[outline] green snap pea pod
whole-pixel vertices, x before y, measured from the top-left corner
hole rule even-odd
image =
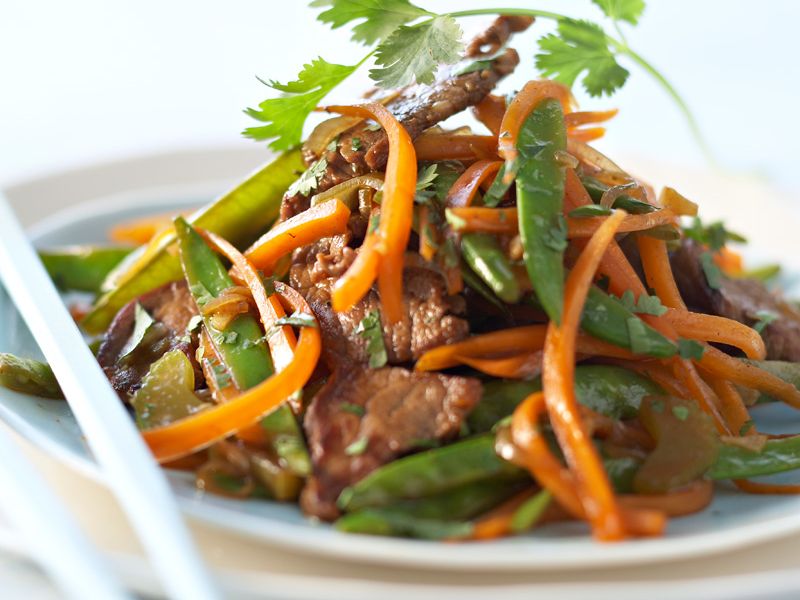
[[[510,317],[510,312],[506,304],[499,300],[495,293],[481,280],[469,266],[462,264],[461,269],[462,276],[465,284],[467,286],[483,297],[485,300],[494,306],[505,316]]]
[[[615,458],[605,458],[603,461],[605,469],[614,489],[618,493],[632,493],[634,490],[634,478],[642,463],[638,459],[630,457],[619,457]]]
[[[746,448],[729,444],[721,444],[717,460],[708,473],[712,479],[742,479],[773,474],[800,469],[800,435],[778,439],[768,440],[762,450],[757,452]]]
[[[340,508],[347,511],[354,511],[362,508],[385,506],[403,499],[421,498],[441,493],[478,481],[505,477],[512,478],[519,477],[522,470],[497,456],[494,448],[495,442],[494,435],[488,434],[475,437],[443,447],[430,450],[396,460],[378,469],[341,493],[338,502]]]
[[[621,209],[631,214],[644,214],[658,210],[654,206],[625,194],[622,194],[615,199],[612,208]],[[584,176],[581,179],[582,183],[594,202],[599,203],[603,195],[610,187],[592,177]]]
[[[283,154],[217,200],[191,217],[190,221],[196,226],[215,232],[238,246],[243,246],[255,240],[277,217],[282,196],[304,168],[300,151],[296,149]],[[130,301],[158,287],[181,277],[181,266],[178,258],[167,250],[176,242],[173,231],[158,237],[129,258],[121,267],[110,274],[103,287],[105,292],[82,322],[83,328],[90,334],[100,334],[106,329],[117,312]]]
[[[390,509],[369,508],[342,516],[334,525],[336,529],[343,532],[396,537],[406,537],[430,540],[452,539],[469,537],[474,529],[474,525],[468,521],[449,520],[425,518],[402,512],[396,512]]]
[[[630,370],[615,366],[605,365],[580,365],[575,369],[575,390],[578,401],[582,404],[599,413],[615,419],[628,419],[637,416],[642,399],[650,395],[663,394],[662,390],[650,380]],[[530,394],[541,390],[541,380],[537,378],[531,382],[495,380],[484,384],[483,396],[468,418],[468,423],[471,431],[478,433],[489,431],[502,419],[512,414],[518,405]]]
[[[311,462],[300,427],[289,405],[285,403],[262,419],[261,424],[271,445],[275,450],[278,457],[284,461],[288,469],[300,477],[307,477],[311,472]]]
[[[566,149],[566,131],[560,102],[553,99],[545,99],[533,110],[521,128],[517,146],[519,153],[516,178],[518,220],[524,260],[532,285],[545,311],[552,321],[560,323],[563,304],[564,278],[563,254],[566,247],[566,226],[562,212],[565,178],[565,166],[558,160],[557,153]]]
[[[667,358],[675,355],[677,349],[674,343],[665,337],[626,308],[617,300],[611,297],[595,286],[589,290],[581,322],[581,328],[588,333],[600,339],[638,354],[643,354],[659,358]]]
[[[800,389],[800,363],[770,360],[761,361],[742,359],[747,363],[762,369],[790,384],[794,385],[796,388]],[[761,393],[757,400],[758,403],[773,402],[777,400],[766,394]]]
[[[461,242],[462,253],[467,264],[492,290],[499,298],[510,304],[518,302],[521,296],[521,290],[508,259],[504,253],[496,237],[488,234],[472,233],[463,236]]]
[[[52,399],[63,399],[64,397],[59,385],[49,365],[32,359],[21,358],[5,353],[0,353],[0,386],[22,393]]]
[[[103,282],[111,271],[125,259],[134,249],[123,247],[72,246],[65,248],[39,251],[39,256],[52,280],[59,289],[67,291],[80,291],[98,293]]]
[[[256,319],[247,314],[236,317],[224,331],[215,328],[212,317],[206,316],[203,320],[223,364],[238,389],[246,390],[261,382],[273,373],[273,366],[263,338],[263,333]],[[200,310],[206,304],[234,284],[221,260],[185,219],[180,217],[175,220],[175,225],[180,253],[180,260],[192,295]]]

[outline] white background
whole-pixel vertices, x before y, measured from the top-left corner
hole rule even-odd
[[[253,145],[238,134],[250,121],[240,110],[257,103],[269,93],[253,76],[284,79],[294,76],[302,62],[321,54],[332,61],[354,60],[362,51],[343,33],[330,31],[314,21],[314,14],[303,0],[0,0],[0,185],[22,180],[42,173],[141,153],[191,147]],[[728,169],[760,174],[788,187],[794,185],[800,124],[796,107],[799,101],[800,0],[650,0],[640,27],[627,32],[631,45],[665,72],[692,105],[720,162]],[[632,65],[632,78],[624,90],[611,100],[583,101],[583,107],[617,106],[622,109],[603,145],[604,149],[654,157],[676,164],[703,164],[701,156],[676,108],[649,77]],[[421,5],[434,9],[528,5],[578,16],[599,15],[588,0],[525,0],[481,1],[418,0]],[[551,27],[542,21],[518,43],[524,62],[517,77],[505,85],[509,91],[533,75],[533,38]],[[347,100],[367,85],[363,73],[340,95]]]

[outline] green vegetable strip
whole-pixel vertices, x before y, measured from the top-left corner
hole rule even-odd
[[[22,393],[45,398],[58,399],[63,399],[63,394],[55,377],[49,365],[32,359],[23,359],[7,353],[0,353],[0,386]]]
[[[463,521],[426,518],[422,518],[403,512],[396,512],[389,509],[380,509],[370,508],[343,516],[335,524],[336,529],[343,532],[396,537],[406,537],[430,540],[465,538],[472,534],[474,527],[472,523]]]
[[[510,317],[510,312],[506,304],[499,300],[497,296],[469,266],[462,264],[461,269],[462,276],[464,280],[465,285],[472,289],[480,295],[488,302],[494,306],[506,317]]]
[[[637,416],[641,401],[645,396],[664,393],[659,387],[648,379],[634,372],[621,367],[606,365],[580,365],[575,369],[575,391],[578,401],[596,412],[615,419],[629,419]],[[529,382],[496,380],[485,383],[482,399],[468,417],[468,423],[471,431],[479,433],[491,430],[499,421],[512,414],[516,408],[528,395],[541,390],[541,380],[537,379]]]
[[[675,355],[677,349],[674,343],[647,324],[625,307],[616,299],[611,297],[596,287],[591,287],[588,295],[581,322],[581,328],[588,333],[602,340],[638,353],[660,358],[667,358]],[[638,326],[632,332],[629,326],[632,318]]]
[[[560,323],[563,306],[564,274],[563,255],[566,246],[566,229],[562,213],[565,179],[565,167],[558,162],[555,153],[566,149],[566,133],[561,106],[557,100],[548,99],[541,102],[525,121],[519,135],[518,146],[519,153],[516,184],[519,229],[524,252],[524,261],[533,287],[545,311],[552,321]]]
[[[218,234],[240,247],[254,241],[277,217],[282,197],[287,188],[297,179],[297,173],[305,170],[300,150],[293,150],[281,155],[235,188],[192,217],[190,221],[197,226]],[[168,235],[139,251],[136,261],[126,262],[121,272],[112,272],[104,285],[106,292],[98,301],[82,323],[83,328],[90,334],[100,334],[106,329],[118,311],[130,301],[162,285],[181,278],[181,262],[167,250],[175,241],[174,235]]]
[[[230,374],[238,390],[246,390],[258,384],[273,373],[272,362],[262,339],[264,334],[255,318],[247,314],[237,316],[224,331],[216,330],[210,317],[204,317],[204,323],[224,365]],[[188,284],[195,301],[200,309],[211,300],[234,285],[221,260],[211,249],[194,229],[182,218],[177,218],[175,222],[180,252],[180,258]]]
[[[657,210],[657,208],[648,203],[636,199],[628,195],[622,194],[615,199],[612,207],[616,209],[621,209],[631,214],[643,214],[653,212]],[[599,203],[603,195],[610,187],[592,177],[584,176],[581,180],[585,188],[594,202]]]
[[[132,252],[132,248],[116,247],[76,246],[61,249],[40,251],[39,256],[52,280],[59,289],[67,291],[81,291],[93,293],[98,293],[103,282],[111,271]]]
[[[494,435],[482,435],[446,446],[399,459],[376,470],[354,485],[345,489],[339,497],[338,504],[343,510],[352,511],[368,507],[379,507],[388,505],[403,499],[420,498],[446,492],[474,482],[501,477],[519,478],[522,470],[498,457],[494,449]]]
[[[285,403],[261,420],[261,425],[265,432],[270,444],[274,449],[278,457],[284,460],[289,470],[301,477],[307,477],[311,472],[311,462],[300,427],[289,405]]]
[[[521,296],[521,291],[517,279],[512,271],[511,266],[496,237],[488,234],[472,233],[463,236],[461,242],[462,253],[467,264],[492,290],[499,298],[510,304],[518,302]]]
[[[743,361],[764,370],[788,383],[790,383],[800,390],[800,363],[796,363],[784,361],[776,361],[772,360],[762,361],[743,359]],[[758,403],[773,402],[777,400],[770,396],[762,393],[757,400]]]
[[[800,468],[800,435],[787,438],[769,440],[761,451],[757,452],[744,448],[727,444],[721,444],[716,462],[707,474],[713,479],[742,479],[791,471]]]

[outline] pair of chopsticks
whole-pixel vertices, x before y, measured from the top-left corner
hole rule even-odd
[[[0,194],[0,278],[53,370],[110,489],[124,510],[144,547],[167,594],[174,599],[202,600],[219,598],[218,593],[185,525],[167,481],[106,378],[66,308],[6,199]]]

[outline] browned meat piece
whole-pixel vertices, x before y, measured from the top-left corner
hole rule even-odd
[[[304,424],[313,463],[313,474],[301,496],[301,506],[306,513],[328,521],[338,517],[336,501],[343,488],[359,480],[375,469],[417,448],[426,441],[452,439],[458,434],[463,420],[481,398],[481,384],[474,379],[426,373],[415,373],[402,368],[385,368],[374,370],[356,368],[337,373],[314,399],[307,412]]]
[[[332,249],[324,240],[298,256],[290,272],[291,285],[303,294],[320,323],[323,341],[323,359],[332,370],[340,365],[363,364],[368,363],[367,341],[356,332],[363,318],[372,311],[380,312],[380,304],[377,292],[373,290],[349,312],[337,313],[331,308],[330,294],[337,275],[347,267],[356,255],[356,251],[336,243]],[[404,296],[405,314],[402,320],[394,325],[383,322],[384,340],[390,364],[402,364],[418,358],[422,353],[434,347],[463,339],[468,333],[468,322],[456,316],[465,312],[465,300],[459,296],[447,296],[444,283],[439,274],[426,268],[406,267],[404,274]]]
[[[677,251],[672,254],[671,260],[677,282],[683,298],[691,309],[706,313],[727,317],[751,326],[760,320],[759,313],[765,311],[778,315],[777,319],[767,326],[762,333],[767,348],[768,358],[775,360],[800,361],[800,312],[776,294],[769,291],[762,282],[756,280],[724,278],[719,290],[709,288],[700,260],[703,248],[692,240],[685,240]]]
[[[490,27],[472,40],[467,47],[466,52],[467,56],[472,57],[483,54],[493,54],[497,52],[506,44],[512,33],[525,31],[534,21],[533,17],[521,16],[500,16],[494,21]]]
[[[452,69],[441,75],[432,85],[414,85],[404,89],[387,106],[407,130],[413,139],[427,129],[479,102],[493,90],[499,80],[512,72],[519,62],[519,56],[513,49],[509,49],[491,62],[491,67],[457,76],[452,75]],[[360,124],[341,135],[337,149],[326,151],[322,157],[326,160],[327,168],[314,193],[323,191],[353,177],[384,168],[388,155],[388,140],[383,130],[374,131],[367,124]],[[506,31],[506,39],[511,32],[524,30],[532,22],[514,18],[500,17],[487,31],[474,40],[483,46],[486,34],[492,39],[496,38],[498,28]],[[286,219],[308,208],[308,199],[300,194],[287,195],[282,202],[281,218]],[[352,143],[356,137],[359,143]],[[508,23],[514,23],[513,29]]]
[[[196,382],[203,382],[202,372],[196,361],[197,336],[193,333],[187,337],[187,328],[192,317],[199,313],[185,282],[181,281],[168,284],[149,293],[130,303],[120,310],[106,333],[98,353],[98,361],[115,389],[124,400],[137,389],[142,379],[147,373],[152,363],[171,350],[179,349],[189,357],[195,369]],[[135,321],[135,306],[137,302],[148,312],[155,322],[148,332],[143,344],[127,357],[119,358],[134,329]]]

